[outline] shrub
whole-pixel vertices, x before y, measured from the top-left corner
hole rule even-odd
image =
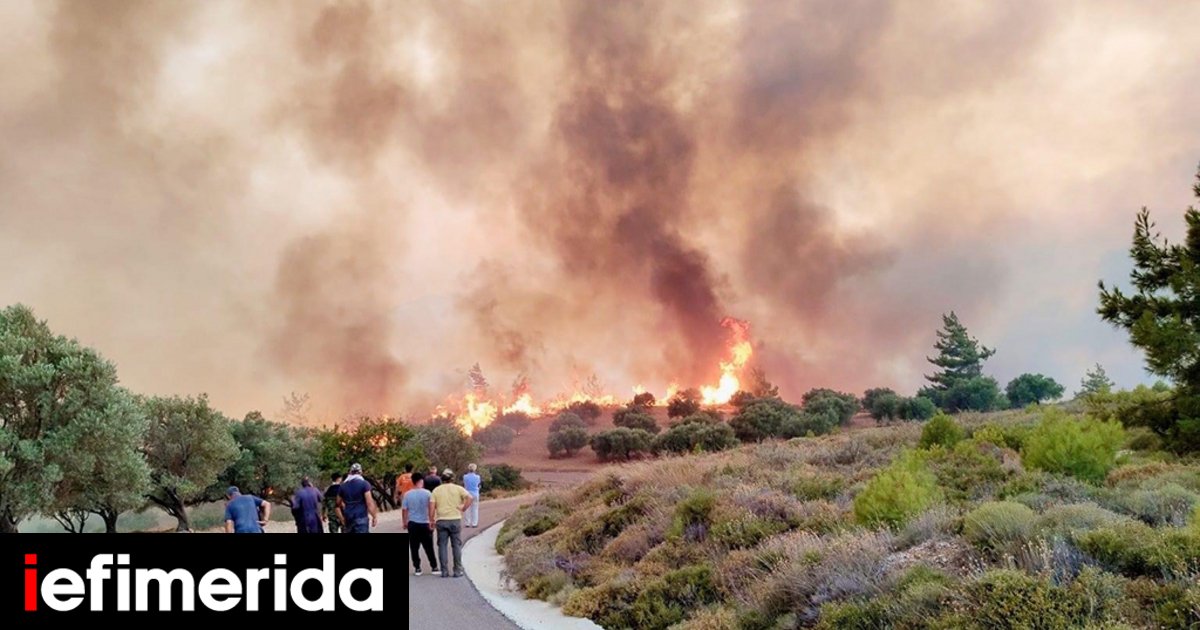
[[[750,514],[742,514],[734,518],[720,521],[712,525],[711,539],[729,549],[740,549],[754,547],[767,538],[788,530],[790,524],[778,519],[766,519]]]
[[[652,447],[653,452],[689,453],[698,451],[713,452],[724,450],[738,445],[738,441],[731,427],[723,423],[710,424],[706,423],[687,423],[678,425],[655,437]]]
[[[551,457],[572,456],[590,442],[587,432],[583,428],[575,427],[570,427],[550,433],[547,439],[547,447]]]
[[[833,410],[827,410],[818,413],[803,411],[785,418],[779,430],[779,437],[788,438],[811,437],[828,433],[838,426],[838,418]]]
[[[633,406],[646,408],[654,406],[656,402],[656,397],[651,392],[642,392],[635,395],[633,398],[630,406]]]
[[[590,440],[590,446],[601,460],[626,460],[634,456],[649,452],[653,437],[649,432],[638,429],[631,429],[622,427],[593,435]]]
[[[500,490],[518,490],[524,488],[528,482],[523,478],[521,469],[507,464],[500,463],[496,464],[483,465],[483,471],[485,475],[485,488]]]
[[[937,412],[937,408],[934,402],[926,396],[916,396],[915,397],[903,398],[898,412],[901,419],[908,420],[916,420],[921,421],[931,419]]]
[[[994,378],[986,376],[979,376],[960,380],[951,385],[945,390],[936,392],[936,396],[933,400],[937,405],[950,412],[967,411],[989,411],[1003,407],[1003,400],[998,383]],[[922,390],[931,394],[935,393],[928,390]]]
[[[623,427],[631,429],[640,429],[656,435],[660,430],[654,418],[647,414],[639,412],[623,413],[619,418],[614,415],[614,424],[619,427]]]
[[[1127,493],[1118,492],[1111,495],[1107,504],[1117,510],[1131,515],[1146,523],[1156,526],[1181,526],[1185,524],[1194,507],[1200,504],[1200,495],[1175,483],[1156,483],[1151,481],[1141,488]]]
[[[642,587],[629,611],[630,628],[666,628],[682,621],[692,613],[719,600],[719,594],[714,583],[711,567],[703,565],[691,565],[670,572]]]
[[[550,424],[549,433],[555,433],[570,428],[586,429],[586,424],[584,420],[575,413],[565,411],[559,413]]]
[[[1035,469],[1068,474],[1089,482],[1096,483],[1103,481],[1108,472],[1115,464],[1117,451],[1125,441],[1122,427],[1116,422],[1103,422],[1089,418],[1072,419],[1059,409],[1047,409],[1040,422],[1027,436],[1022,453],[1025,465]]]
[[[723,422],[723,418],[720,413],[712,410],[704,410],[685,417],[673,419],[670,424],[670,427],[675,427],[687,424],[714,424]]]
[[[963,523],[963,537],[979,548],[996,555],[1009,551],[1026,542],[1032,534],[1037,516],[1031,509],[1022,504],[1006,501],[984,503],[964,516]]]
[[[819,424],[812,425],[799,408],[777,399],[764,399],[746,406],[733,416],[729,423],[738,439],[744,442],[754,442],[783,435],[785,426],[791,434],[803,427],[805,431],[812,430],[814,434],[828,432],[832,427],[825,428]]]
[[[575,414],[588,426],[594,425],[601,415],[602,410],[598,404],[589,400],[584,401],[576,401],[569,404],[564,411]]]
[[[1032,404],[1039,404],[1043,401],[1058,399],[1063,395],[1064,387],[1051,378],[1040,374],[1032,374],[1026,373],[1018,376],[1009,382],[1006,388],[1006,395],[1012,408],[1020,408]]]
[[[516,435],[516,431],[507,426],[495,423],[475,431],[472,436],[475,441],[484,446],[485,450],[489,452],[504,453],[508,451]]]
[[[1081,503],[1079,504],[1055,505],[1048,507],[1035,523],[1035,530],[1039,535],[1051,537],[1058,536],[1073,541],[1077,536],[1100,527],[1120,522],[1127,521],[1127,517],[1122,516],[1092,503]]]
[[[894,462],[871,479],[866,486],[854,499],[854,513],[857,520],[866,525],[882,525],[901,526],[911,517],[923,511],[941,498],[934,475],[929,471],[922,457],[913,451],[901,454]]]
[[[951,416],[944,414],[937,414],[924,425],[919,442],[919,447],[928,449],[936,444],[949,449],[964,438],[964,433]]]
[[[869,411],[874,407],[878,399],[890,396],[898,396],[894,390],[884,387],[879,388],[874,388],[866,390],[863,395],[861,400],[863,408]]]
[[[891,421],[900,417],[900,411],[904,401],[903,398],[893,393],[883,393],[875,396],[868,402],[864,399],[864,406],[873,418],[879,422],[886,421]]]
[[[995,495],[1015,473],[1014,468],[1005,465],[1005,451],[989,443],[982,443],[972,439],[958,442],[954,447],[947,449],[937,445],[928,453],[927,462],[937,478],[940,485],[947,490],[947,498],[953,501],[975,500]],[[1010,453],[1012,458],[1016,458],[1016,453]]]
[[[716,504],[716,496],[710,491],[706,489],[700,489],[693,492],[680,502],[676,504],[674,516],[668,535],[674,538],[681,537],[689,541],[701,541],[705,539],[711,523],[711,516]]]
[[[1078,628],[1088,626],[1091,621],[1104,621],[1108,610],[1105,606],[1093,606],[1092,598],[1080,588],[1071,588],[1052,585],[1046,578],[1008,569],[997,569],[986,572],[966,587],[965,612],[974,627],[997,629],[1056,628]]]
[[[668,416],[672,418],[689,416],[698,412],[701,410],[701,397],[698,390],[690,388],[679,392],[668,401]]]
[[[815,414],[821,414],[827,411],[833,411],[837,417],[839,424],[846,424],[861,408],[860,402],[855,395],[824,388],[815,388],[803,394],[801,407],[804,411]]]
[[[507,427],[513,430],[515,433],[520,434],[532,424],[532,419],[528,414],[518,411],[514,411],[505,413],[499,416],[494,424]]]

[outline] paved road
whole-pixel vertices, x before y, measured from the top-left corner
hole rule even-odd
[[[411,576],[411,561],[409,561],[409,614],[408,627],[416,629],[459,630],[509,629],[517,630],[517,626],[491,607],[478,593],[467,578],[443,579],[437,574],[430,574],[422,552],[422,562],[425,573],[422,577]],[[472,537],[487,527],[505,519],[520,506],[535,500],[536,493],[506,499],[494,500],[484,500],[480,507],[480,528],[464,529],[463,534],[464,541]],[[400,531],[400,522],[381,522],[376,531],[382,533]],[[405,549],[401,552],[409,559],[409,550]]]

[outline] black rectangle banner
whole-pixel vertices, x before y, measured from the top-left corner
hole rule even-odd
[[[5,626],[37,628],[80,622],[157,623],[185,621],[243,621],[266,622],[299,620],[345,624],[386,621],[393,627],[406,627],[408,607],[407,535],[269,535],[141,534],[102,535],[18,534],[0,536],[0,618]]]

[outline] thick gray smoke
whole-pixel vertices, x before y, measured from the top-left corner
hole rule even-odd
[[[1095,360],[1126,381],[1139,377],[1136,360],[1092,314],[1096,278],[1119,279],[1133,209],[1144,204],[1159,209],[1164,227],[1186,202],[1191,170],[1200,153],[1200,45],[1189,31],[1200,10],[1180,3],[1065,2],[996,4],[717,0],[695,3],[587,2],[172,3],[71,1],[0,6],[0,247],[10,272],[0,278],[0,303],[26,302],[53,325],[114,357],[128,386],[155,394],[206,391],[227,412],[274,411],[288,391],[309,391],[321,413],[422,411],[465,385],[465,369],[478,361],[494,383],[526,373],[535,395],[550,396],[596,375],[613,392],[713,382],[724,348],[723,315],[750,320],[758,361],[789,396],[813,386],[914,388],[940,312],[956,309],[981,339],[998,346],[997,376],[1040,370],[1071,384]]]

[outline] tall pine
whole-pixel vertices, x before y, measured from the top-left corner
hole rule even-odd
[[[948,315],[943,315],[943,329],[938,331],[935,348],[938,352],[937,357],[927,357],[927,361],[940,369],[933,374],[925,377],[931,384],[932,389],[942,391],[964,382],[982,375],[983,361],[994,355],[995,350],[983,346],[970,336],[966,328],[960,322],[955,312],[951,311]]]

